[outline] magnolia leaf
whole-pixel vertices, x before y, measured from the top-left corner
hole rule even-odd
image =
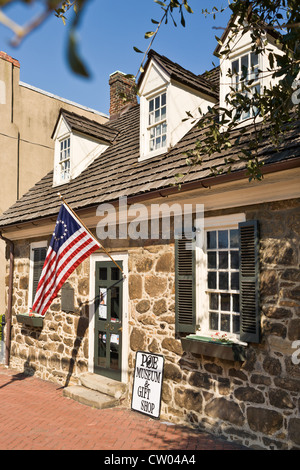
[[[75,31],[71,28],[69,35],[69,37],[67,49],[67,54],[68,62],[73,72],[77,74],[85,77],[89,77],[90,75],[78,53],[78,50],[76,36]]]
[[[134,51],[138,53],[143,53],[141,50],[134,46],[133,47]]]
[[[145,33],[145,37],[146,39],[152,37],[155,33],[156,32],[150,31]]]

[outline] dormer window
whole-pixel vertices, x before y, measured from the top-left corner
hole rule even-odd
[[[98,157],[109,147],[117,136],[119,132],[112,127],[106,126],[98,122],[65,110],[61,110],[52,135],[54,142],[54,161],[53,186],[57,186],[68,183],[79,175]]]
[[[166,92],[149,99],[148,131],[149,139],[149,151],[151,152],[158,149],[166,147],[167,143],[167,133],[166,110]]]
[[[259,65],[259,59],[258,55],[253,52],[249,52],[231,61],[232,86],[235,92],[240,92],[250,99],[256,94],[260,94]],[[246,119],[252,118],[257,115],[257,108],[254,106],[250,106],[248,110],[242,112],[238,117],[238,121],[243,121]],[[251,91],[243,91],[243,86],[249,87]]]
[[[60,141],[60,155],[59,159],[60,173],[60,180],[63,182],[68,181],[70,178],[70,137],[69,137]]]

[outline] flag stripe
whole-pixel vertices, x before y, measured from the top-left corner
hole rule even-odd
[[[48,276],[41,287],[41,289],[37,303],[35,303],[33,307],[34,309],[41,308],[42,303],[44,303],[46,297],[48,298],[51,293],[56,280],[64,269],[67,264],[72,266],[72,261],[76,261],[76,257],[78,253],[91,243],[90,236],[88,240],[83,239],[73,247],[69,252],[65,250],[61,255],[56,261],[51,273],[50,272],[51,276]]]
[[[48,253],[42,272],[40,280],[38,285],[36,297],[41,297],[43,293],[46,289],[53,275],[57,270],[61,261],[68,252],[72,253],[76,248],[75,246],[80,242],[82,238],[87,237],[86,233],[80,233],[78,237],[73,236],[70,244],[69,245],[65,243],[57,253],[53,250],[51,246],[49,246]],[[38,309],[38,304],[35,304],[34,307]]]
[[[40,305],[46,301],[53,292],[54,287],[55,288],[57,280],[59,280],[61,273],[64,273],[66,269],[72,268],[72,264],[76,262],[78,257],[78,252],[80,255],[81,251],[83,254],[87,251],[86,249],[87,245],[91,249],[91,240],[86,240],[75,250],[68,256],[64,256],[54,272],[54,274],[46,285],[47,289],[45,289],[44,295],[41,296],[39,302],[36,307],[40,308]],[[75,268],[70,271],[69,275],[72,273]]]
[[[44,315],[63,284],[80,263],[101,246],[98,242],[74,215],[64,203],[59,212],[55,228],[47,253],[46,258],[38,285],[32,309],[33,312]]]
[[[40,307],[41,315],[44,315],[52,302],[53,298],[55,298],[58,292],[66,280],[79,264],[91,254],[95,251],[95,246],[90,246],[89,250],[83,253],[81,251],[81,255],[73,264],[69,263],[67,267],[61,274],[57,279],[55,283],[52,287],[51,291]]]

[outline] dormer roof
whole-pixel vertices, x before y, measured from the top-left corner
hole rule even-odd
[[[218,100],[218,93],[212,89],[211,83],[205,78],[201,75],[196,75],[192,72],[184,68],[178,64],[172,61],[166,57],[159,54],[155,51],[151,49],[148,54],[148,59],[144,68],[144,72],[140,76],[137,84],[139,89],[149,66],[151,60],[155,61],[171,79],[176,81],[192,89],[205,94],[214,98]]]
[[[63,117],[70,130],[70,132],[74,131],[96,139],[104,142],[108,144],[112,144],[118,134],[118,130],[117,130],[110,126],[101,124],[93,120],[91,120],[85,117],[72,112],[61,109],[56,123],[52,134],[52,138],[54,137],[56,132],[59,121]]]

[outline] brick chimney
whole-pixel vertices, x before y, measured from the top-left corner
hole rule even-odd
[[[110,89],[110,119],[113,120],[117,118],[122,114],[123,114],[131,107],[137,104],[137,99],[135,87],[135,83],[134,79],[128,78],[123,72],[117,71],[110,75],[109,81]]]

